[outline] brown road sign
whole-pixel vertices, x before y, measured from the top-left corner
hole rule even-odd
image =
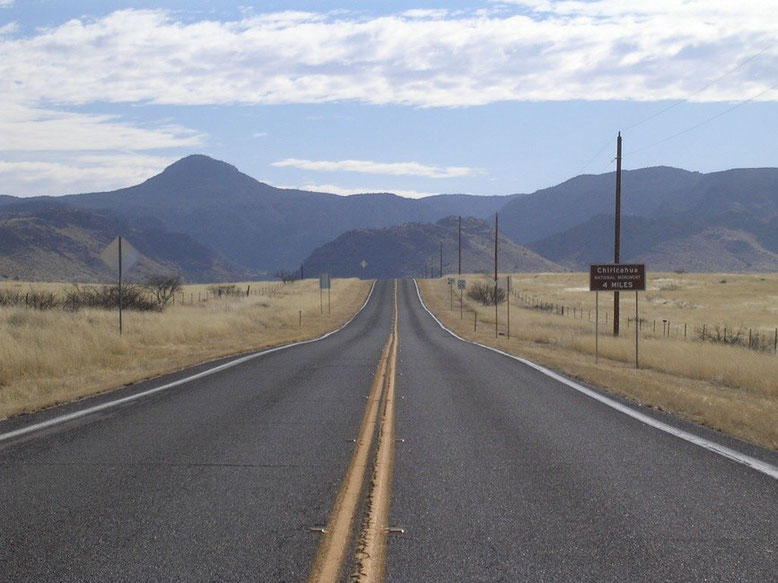
[[[645,291],[645,264],[597,264],[590,266],[590,291]]]

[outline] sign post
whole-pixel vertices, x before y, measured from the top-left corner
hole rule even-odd
[[[596,322],[595,327],[595,361],[597,365],[599,358],[599,291],[595,291],[596,301],[595,318]]]
[[[129,270],[142,256],[129,242],[118,236],[115,240],[104,249],[100,256],[104,263],[113,269],[118,270],[118,291],[119,333],[123,335],[122,311],[123,313],[123,293],[122,282],[123,270]]]
[[[465,289],[466,285],[466,280],[462,279],[461,279],[457,281],[457,286],[460,292],[460,319],[463,319],[463,290]]]
[[[509,274],[507,277],[507,338],[510,339],[510,305],[512,289],[511,278]]]
[[[323,291],[325,288],[328,292],[328,314],[332,313],[331,312],[330,294],[331,282],[330,273],[322,273],[319,278],[320,284],[320,311],[323,315]]]
[[[596,361],[598,361],[599,311],[599,291],[610,291],[618,293],[620,291],[636,291],[636,325],[635,348],[635,360],[636,368],[639,368],[639,330],[638,291],[645,291],[646,283],[645,264],[595,264],[590,266],[590,291],[596,292]]]

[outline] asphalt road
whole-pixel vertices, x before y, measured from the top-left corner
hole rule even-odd
[[[390,521],[405,532],[389,536],[386,576],[388,581],[778,581],[778,480],[637,421],[511,359],[452,338],[422,309],[412,282],[401,282],[399,302],[399,358],[396,386],[396,443]],[[305,581],[321,537],[308,528],[325,524],[352,453],[374,372],[391,327],[391,282],[378,282],[370,302],[348,327],[324,340],[268,354],[204,378],[88,416],[0,442],[0,581]],[[186,372],[82,403],[0,423],[0,434],[84,407],[151,388],[192,373]],[[759,457],[778,467],[778,456],[669,419],[688,430]]]
[[[324,524],[349,461],[372,379],[392,322],[391,282],[378,284],[368,305],[347,328],[324,340],[269,354],[219,373],[98,414],[0,444],[0,581],[25,581],[305,581],[321,536],[307,529]],[[18,426],[0,423],[0,433]],[[52,414],[47,412],[24,422],[33,422]],[[132,389],[137,392],[171,379]]]
[[[412,284],[404,282],[400,299],[398,396],[396,437],[405,440],[396,450],[392,508],[392,525],[405,528],[405,534],[390,537],[387,576],[388,581],[589,581],[596,582],[665,581],[778,581],[778,480],[645,425],[511,359],[453,338],[422,310]],[[760,454],[776,466],[778,458],[768,451]]]

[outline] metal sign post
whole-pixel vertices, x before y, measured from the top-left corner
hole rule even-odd
[[[463,290],[465,289],[466,285],[466,280],[459,279],[457,283],[457,286],[460,292],[460,319],[463,319]]]
[[[639,334],[640,324],[638,302],[638,291],[645,291],[646,283],[645,264],[598,264],[590,266],[590,291],[597,292],[596,301],[596,362],[598,361],[599,313],[599,300],[598,295],[599,291],[635,291],[636,295],[635,319],[636,323],[635,348],[635,366],[639,369]],[[619,335],[614,331],[614,336]],[[614,312],[614,318],[618,317]]]
[[[596,316],[595,333],[595,361],[597,365],[599,358],[599,291],[595,291],[596,301],[596,305],[595,312]]]
[[[511,277],[509,274],[507,277],[507,338],[510,339],[510,305],[512,288],[511,281]]]
[[[320,313],[323,314],[323,290],[327,288],[328,294],[328,314],[331,314],[330,293],[331,283],[330,274],[326,273],[322,273],[319,278],[320,286]]]
[[[639,367],[639,333],[640,325],[638,305],[638,293],[636,290],[635,294],[635,298],[636,302],[635,307],[635,361],[636,369],[640,368]]]
[[[115,240],[104,249],[100,256],[103,262],[111,268],[118,270],[118,290],[119,334],[123,335],[123,289],[122,282],[124,270],[129,270],[142,256],[129,242],[118,236]]]

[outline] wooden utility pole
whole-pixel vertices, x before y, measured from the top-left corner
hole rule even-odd
[[[118,284],[119,306],[119,332],[121,336],[123,333],[122,315],[123,305],[123,300],[122,277],[122,238],[120,235],[118,238]]]
[[[615,218],[614,264],[620,264],[620,246],[621,224],[621,176],[622,154],[622,139],[619,131],[617,139],[616,176]],[[620,319],[619,314],[619,305],[620,299],[618,290],[614,294],[613,333],[614,336],[619,336],[619,323]]]
[[[495,337],[498,338],[498,260],[498,235],[499,231],[498,226],[498,212],[495,215],[495,232],[494,255],[494,291],[495,313]]]
[[[440,253],[439,274],[442,279],[443,261],[443,244],[441,240],[440,242]]]
[[[461,275],[462,271],[462,248],[461,233],[461,229],[462,221],[461,216],[459,216],[458,237],[458,274]]]

